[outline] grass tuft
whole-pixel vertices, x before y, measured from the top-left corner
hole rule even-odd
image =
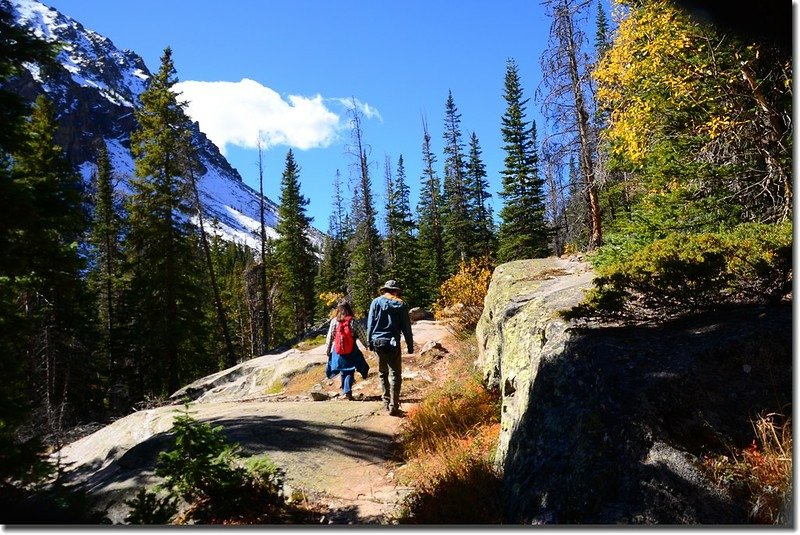
[[[791,418],[777,413],[772,413],[760,417],[753,423],[755,438],[750,445],[741,450],[733,449],[731,455],[705,456],[703,460],[704,467],[716,485],[729,491],[731,495],[746,502],[750,510],[750,517],[753,522],[759,524],[785,524],[788,520],[787,515],[790,505],[789,501],[792,489],[792,445]]]
[[[406,461],[400,478],[415,489],[407,499],[399,519],[402,524],[497,524],[502,522],[501,475],[492,464],[499,435],[499,395],[486,390],[472,367],[474,360],[474,346],[466,343],[450,355],[450,381],[427,395],[421,403],[410,410],[402,430],[400,449]]]

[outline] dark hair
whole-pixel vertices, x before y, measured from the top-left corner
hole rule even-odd
[[[348,301],[342,299],[337,305],[336,317],[337,321],[341,321],[347,316],[354,316],[352,307]]]

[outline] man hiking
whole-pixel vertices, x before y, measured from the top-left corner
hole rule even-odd
[[[409,354],[413,353],[414,347],[410,320],[407,307],[400,297],[401,289],[395,280],[389,280],[379,290],[381,294],[372,301],[369,310],[367,325],[367,337],[369,341],[369,348],[377,353],[379,365],[379,375],[382,387],[382,399],[385,407],[392,416],[401,416],[400,405],[400,392],[402,380],[400,337],[404,336],[407,348]]]

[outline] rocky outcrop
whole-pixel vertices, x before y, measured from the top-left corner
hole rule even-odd
[[[748,522],[745,510],[711,485],[699,464],[704,453],[728,453],[727,446],[745,447],[753,438],[752,420],[757,414],[791,407],[791,307],[754,307],[723,310],[651,324],[622,324],[564,321],[557,313],[579,303],[593,276],[590,268],[581,262],[553,258],[512,262],[496,268],[477,330],[480,359],[488,383],[499,388],[502,396],[502,432],[496,461],[504,470],[506,514],[508,523],[559,524],[732,524]]]
[[[401,485],[387,464],[402,419],[390,416],[381,403],[377,363],[374,354],[367,356],[371,368],[367,379],[359,376],[353,388],[357,400],[353,402],[338,402],[339,378],[327,385],[321,365],[327,361],[324,344],[305,351],[294,349],[258,357],[193,382],[172,395],[175,405],[158,407],[132,413],[69,444],[53,454],[53,460],[58,462],[65,482],[87,491],[113,523],[122,523],[130,509],[126,503],[138,490],[162,482],[155,472],[158,454],[173,445],[172,427],[175,416],[187,410],[193,418],[220,427],[227,440],[239,445],[243,456],[266,454],[284,471],[287,485],[327,504],[337,524],[388,522],[384,516],[394,512],[410,489]],[[434,381],[429,372],[422,368],[414,357],[404,356],[402,397],[406,409],[417,403],[420,389]],[[447,352],[440,342],[448,338],[447,327],[432,321],[418,321],[412,328],[415,341],[423,347],[438,346]],[[325,383],[322,390],[312,390],[288,394],[285,387],[297,378],[304,386],[302,373],[317,367],[311,378]]]
[[[293,376],[317,365],[327,363],[327,357],[324,347],[317,347],[305,352],[293,349],[279,353],[265,355],[251,359],[227,369],[199,379],[183,387],[170,396],[170,400],[175,403],[190,401],[201,403],[235,401],[248,401],[269,398],[271,392],[279,392]]]

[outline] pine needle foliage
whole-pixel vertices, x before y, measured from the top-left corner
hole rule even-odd
[[[129,231],[125,243],[127,260],[126,269],[130,283],[126,301],[130,310],[129,337],[135,361],[138,365],[138,381],[133,383],[141,389],[136,397],[169,395],[187,382],[216,369],[216,359],[206,357],[206,333],[213,332],[202,307],[208,298],[199,242],[189,218],[194,214],[189,178],[189,166],[193,165],[189,117],[185,113],[185,103],[178,102],[173,86],[178,82],[170,48],[166,48],[161,59],[161,66],[140,98],[142,104],[135,112],[140,127],[131,134],[131,149],[135,159],[135,179],[131,184],[133,191],[128,203]]]
[[[498,260],[504,262],[520,259],[546,257],[549,253],[549,233],[545,221],[544,182],[539,174],[535,121],[530,123],[526,119],[526,107],[528,100],[524,98],[517,65],[514,60],[507,60],[504,98],[508,106],[502,118],[502,132],[506,154],[502,176],[502,188],[503,207],[500,212],[501,222],[499,231]]]
[[[288,339],[299,338],[310,325],[314,317],[316,301],[314,282],[317,270],[316,259],[313,247],[307,233],[312,219],[305,214],[309,200],[300,192],[300,169],[290,148],[287,154],[281,184],[280,207],[278,213],[279,219],[277,229],[280,236],[276,243],[276,253],[278,268],[280,274],[279,283],[280,301],[278,317],[284,319],[283,328],[277,331],[287,333]]]
[[[427,306],[434,302],[438,296],[439,287],[448,275],[445,254],[445,234],[443,221],[444,207],[442,197],[441,181],[435,169],[436,158],[431,148],[431,138],[425,125],[422,149],[423,163],[423,170],[421,178],[419,203],[417,207],[418,224],[419,263],[422,276],[420,285],[422,292],[423,300],[419,306]]]
[[[171,448],[159,454],[156,474],[165,480],[155,491],[143,490],[129,504],[133,508],[127,519],[128,523],[142,523],[150,521],[178,524],[243,524],[276,523],[284,520],[287,509],[283,493],[283,476],[275,464],[266,457],[243,459],[238,456],[239,446],[228,442],[222,432],[222,427],[195,420],[190,414],[189,407],[185,406],[183,411],[175,416],[172,431],[174,441]],[[176,505],[179,501],[188,505],[180,514]]]

